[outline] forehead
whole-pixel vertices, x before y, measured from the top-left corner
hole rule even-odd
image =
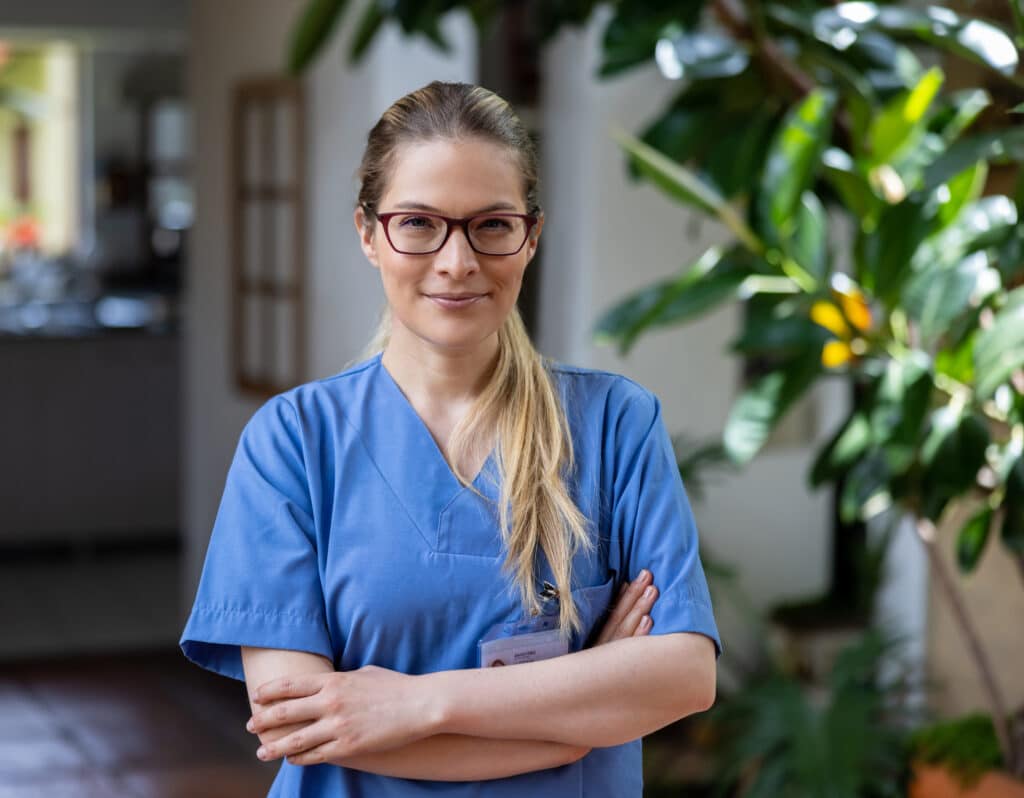
[[[478,138],[456,139],[439,139],[402,145],[397,151],[381,203],[382,209],[392,208],[397,203],[430,206],[453,215],[461,215],[500,203],[506,203],[519,211],[525,211],[524,183],[517,157],[511,150],[495,143]]]

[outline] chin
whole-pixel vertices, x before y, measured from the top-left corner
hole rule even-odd
[[[430,328],[426,326],[415,332],[418,338],[438,349],[453,352],[471,351],[482,345],[490,338],[497,333],[497,328],[477,329],[445,329]]]

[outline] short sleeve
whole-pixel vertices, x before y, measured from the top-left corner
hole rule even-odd
[[[241,434],[228,474],[212,533],[195,601],[180,642],[184,654],[199,666],[244,681],[239,647],[245,646],[289,649],[319,654],[333,660],[317,558],[315,528],[296,412],[286,398],[279,396],[268,401],[252,417]]]
[[[717,655],[721,653],[721,642],[713,614],[709,591],[699,555],[697,530],[670,439],[662,419],[659,402],[651,393],[645,391],[630,398],[619,419],[615,444],[616,462],[611,513],[611,558],[622,579],[634,580],[642,568],[649,569],[660,592],[650,614],[653,622],[652,634],[683,632],[701,633],[714,641]]]

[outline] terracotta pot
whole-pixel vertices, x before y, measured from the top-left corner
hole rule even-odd
[[[969,788],[963,788],[958,780],[941,767],[928,765],[920,766],[914,768],[915,774],[909,789],[909,798],[1024,798],[1024,783],[1004,773],[997,771],[989,771],[977,782]]]

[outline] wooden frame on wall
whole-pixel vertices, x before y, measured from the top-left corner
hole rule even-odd
[[[265,399],[299,384],[306,375],[306,229],[305,100],[300,82],[282,76],[241,80],[232,93],[230,204],[232,289],[230,323],[232,369],[235,385],[242,393]]]

